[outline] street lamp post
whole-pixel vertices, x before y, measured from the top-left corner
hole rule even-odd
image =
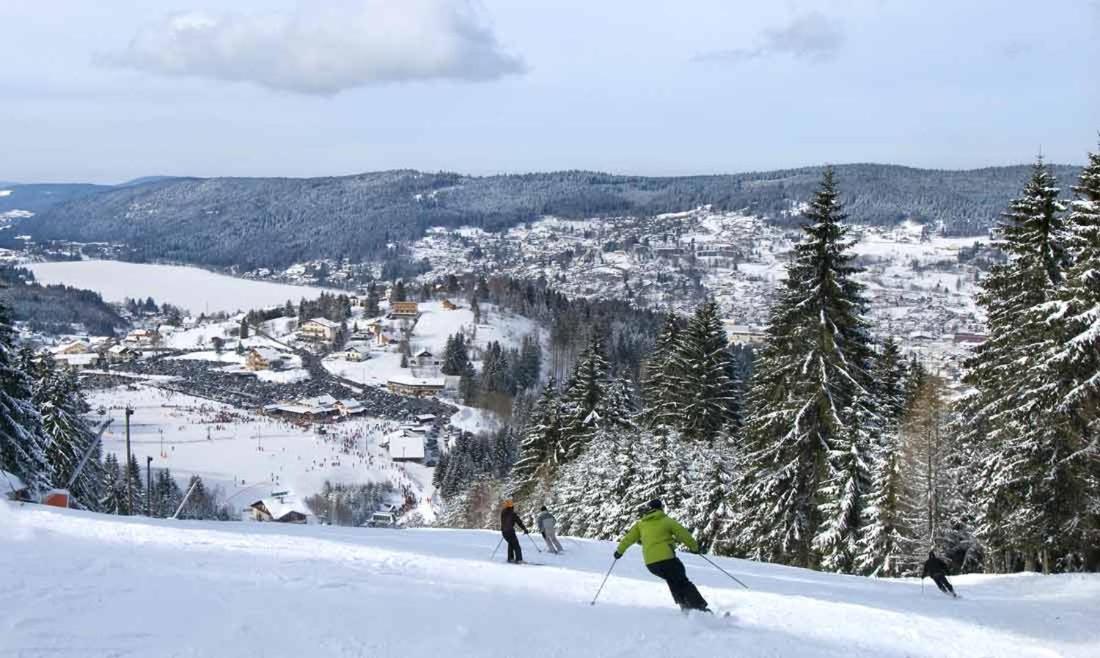
[[[131,474],[133,468],[131,447],[130,434],[130,418],[134,412],[133,408],[128,405],[125,409],[125,425],[126,447],[126,476],[127,486],[128,514],[134,515],[133,500],[133,487]]]
[[[147,480],[146,503],[146,516],[151,516],[152,485],[151,482],[151,462],[153,461],[153,457],[147,455]]]

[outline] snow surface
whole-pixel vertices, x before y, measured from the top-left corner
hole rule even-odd
[[[199,474],[209,486],[220,486],[235,503],[246,505],[277,490],[289,490],[302,499],[319,491],[325,481],[348,484],[390,481],[398,491],[407,485],[419,502],[418,510],[426,519],[434,518],[430,500],[435,490],[431,482],[431,469],[417,464],[392,464],[387,451],[379,446],[385,436],[399,428],[399,423],[370,417],[359,417],[328,426],[325,434],[219,403],[139,384],[132,390],[120,388],[90,392],[88,397],[92,410],[105,409],[106,417],[93,412],[93,420],[109,417],[115,420],[103,434],[103,451],[125,457],[124,408],[128,405],[135,410],[131,420],[131,449],[138,464],[144,465],[147,456],[153,457],[153,469],[168,468],[183,484],[192,474]]]
[[[306,298],[317,298],[326,289],[241,279],[214,273],[199,268],[154,264],[140,264],[115,261],[89,260],[88,261],[33,263],[27,265],[41,284],[62,284],[95,291],[110,302],[120,302],[127,298],[140,298],[153,297],[157,303],[167,302],[195,313],[230,312],[275,306]]]
[[[682,615],[673,608],[666,586],[644,570],[637,547],[619,561],[596,607],[589,604],[611,561],[612,543],[565,539],[565,555],[538,554],[524,537],[525,556],[546,566],[507,566],[500,551],[489,561],[500,535],[488,531],[402,530],[131,519],[37,506],[0,503],[0,573],[5,574],[0,601],[0,656],[277,656],[574,658],[587,656],[656,657],[779,656],[1092,657],[1100,655],[1100,627],[1095,622],[1100,575],[963,576],[953,580],[965,599],[951,600],[914,580],[871,580],[726,559],[717,561],[753,589],[745,591],[696,556],[682,555],[690,576],[715,608],[732,611],[729,619]]]

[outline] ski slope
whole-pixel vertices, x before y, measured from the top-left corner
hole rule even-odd
[[[684,617],[672,607],[667,588],[644,570],[637,547],[620,561],[596,607],[588,605],[611,559],[611,543],[565,539],[566,555],[536,554],[527,538],[522,539],[528,557],[546,566],[514,566],[488,560],[499,535],[488,531],[394,530],[127,519],[67,510],[0,504],[0,656],[118,656],[397,657],[407,658],[498,657],[659,656],[697,658],[713,656],[992,656],[1100,656],[1100,626],[1096,622],[1100,576],[969,576],[954,579],[965,599],[951,600],[915,580],[877,581],[732,560],[719,561],[753,588],[747,592],[693,555],[680,556],[712,607],[732,611],[732,618]]]

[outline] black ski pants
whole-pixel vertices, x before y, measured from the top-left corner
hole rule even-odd
[[[943,573],[937,573],[930,576],[936,584],[940,591],[954,595],[955,593],[952,586]]]
[[[676,603],[683,609],[703,610],[708,607],[706,600],[702,597],[695,585],[687,578],[685,568],[681,561],[676,557],[647,565],[648,570],[655,575],[665,580]]]
[[[521,562],[523,559],[521,546],[517,536],[514,532],[508,533],[502,533],[504,538],[507,543],[507,554],[508,562]]]

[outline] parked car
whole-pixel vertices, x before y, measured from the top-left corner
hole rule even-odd
[[[376,512],[371,516],[366,525],[373,528],[400,528],[396,514],[390,512]]]

